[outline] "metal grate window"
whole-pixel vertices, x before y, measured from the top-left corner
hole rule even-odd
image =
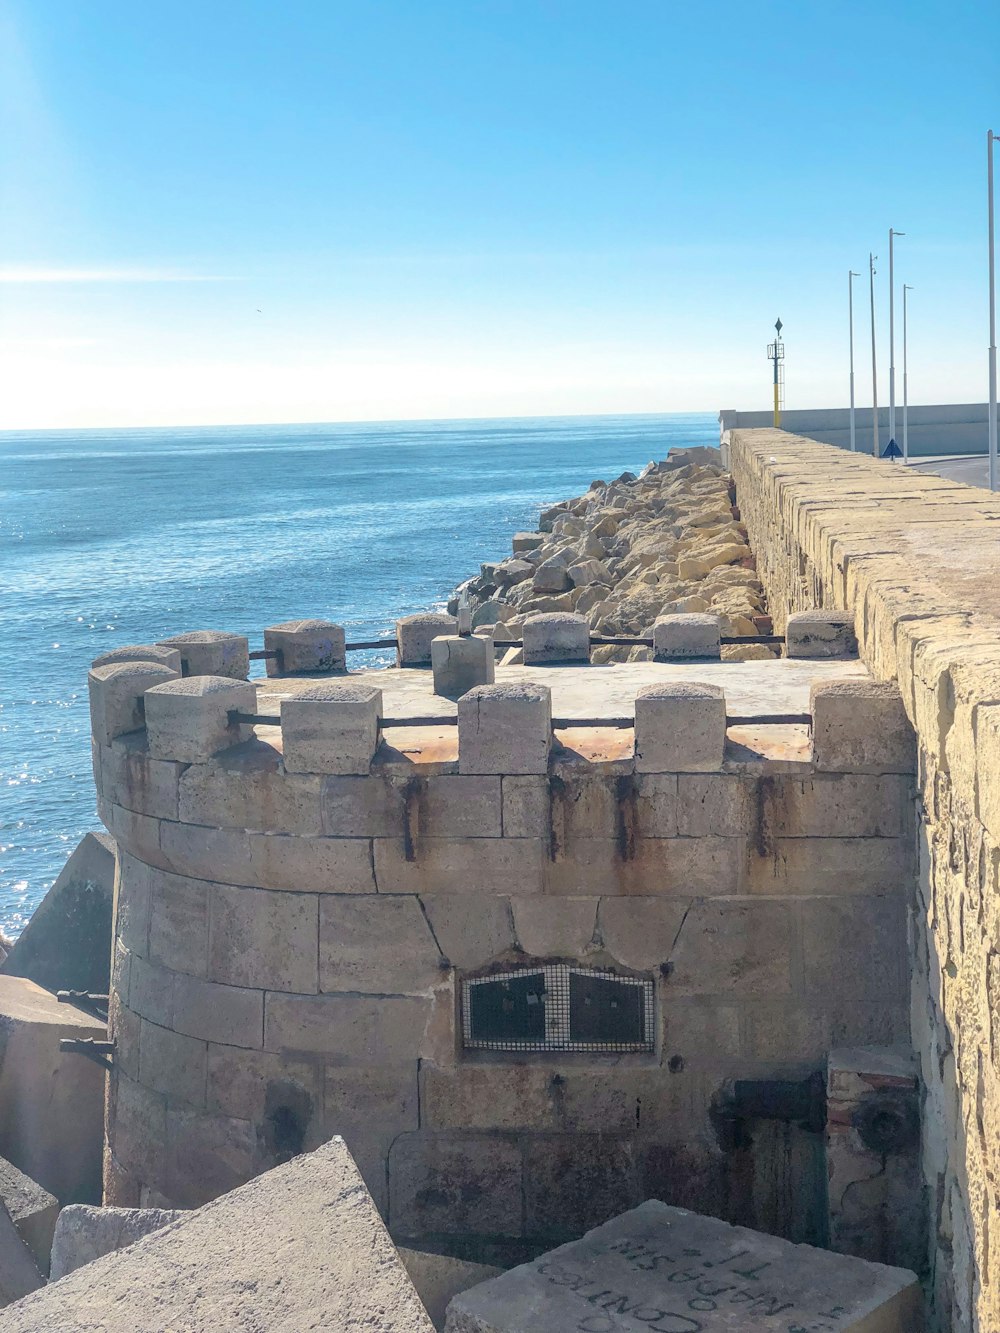
[[[650,979],[625,977],[609,972],[556,964],[494,973],[462,982],[462,1012],[464,1048],[503,1051],[582,1051],[611,1053],[652,1051],[653,1047],[653,985]]]

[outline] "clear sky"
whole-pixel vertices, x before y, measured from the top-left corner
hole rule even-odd
[[[887,228],[897,227],[896,284],[909,283],[911,401],[982,401],[986,395],[986,129],[1000,130],[1000,2],[759,0],[237,0],[0,0],[0,427],[289,421],[766,408],[771,396],[765,350],[776,315],[785,322],[788,407],[847,402],[847,269],[862,272],[856,284],[858,403],[871,402],[867,259],[876,251],[881,400],[888,396]],[[897,296],[897,367],[901,367],[901,309]]]

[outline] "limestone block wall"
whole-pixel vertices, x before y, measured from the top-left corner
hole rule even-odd
[[[772,430],[732,431],[730,455],[741,513],[748,527],[777,627],[791,610],[817,605],[853,611],[861,654],[878,678],[896,683],[919,742],[919,874],[910,923],[912,1030],[927,1091],[923,1117],[923,1161],[931,1218],[931,1267],[938,1326],[962,1332],[1000,1327],[1000,1255],[996,1238],[1000,1160],[1000,766],[1000,498],[979,490]]]
[[[180,678],[167,666],[120,662],[91,672],[100,814],[121,847],[110,1021],[116,1050],[108,1103],[107,1202],[192,1207],[336,1132],[345,1137],[396,1236],[509,1253],[572,1235],[650,1196],[812,1240],[823,1238],[822,1137],[788,1125],[758,1125],[749,1145],[720,1148],[710,1111],[726,1079],[803,1076],[823,1067],[830,1046],[897,1042],[906,1035],[905,901],[912,870],[912,754],[881,710],[880,692],[855,680],[847,708],[869,743],[845,752],[839,723],[804,757],[766,760],[725,747],[725,697],[712,686],[658,686],[636,700],[637,731],[552,733],[547,688],[538,685],[481,687],[460,701],[457,727],[425,746],[378,725],[377,675],[322,687],[283,702],[280,727],[250,728],[231,715],[254,711],[254,684],[214,676]],[[462,979],[535,962],[568,962],[654,983],[652,1051],[613,1054],[471,1050],[462,1047]]]

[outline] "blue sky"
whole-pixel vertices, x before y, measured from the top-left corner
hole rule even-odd
[[[0,0],[0,427],[361,419],[767,407],[770,394],[765,349],[776,315],[785,322],[788,406],[834,405],[846,401],[846,273],[855,267],[859,403],[869,402],[867,252],[877,252],[881,399],[887,398],[887,227],[908,233],[897,244],[897,367],[901,367],[899,284],[911,282],[910,379],[912,402],[985,398],[986,128],[1000,129],[1000,5],[993,3],[649,3],[645,0],[455,0],[175,0],[157,6],[120,0]]]

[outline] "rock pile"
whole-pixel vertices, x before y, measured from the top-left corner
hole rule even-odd
[[[594,481],[586,494],[557,504],[541,513],[538,532],[514,534],[510,559],[481,565],[480,574],[457,587],[448,609],[454,615],[463,591],[473,606],[473,629],[493,633],[497,644],[521,639],[525,617],[538,612],[572,611],[586,617],[594,634],[612,636],[648,635],[657,616],[680,612],[709,612],[721,615],[723,636],[745,636],[768,632],[763,590],[718,450],[700,447],[671,451],[665,461],[647,466],[639,477],[627,472],[612,482]],[[647,660],[652,651],[644,646],[595,646],[591,660],[598,663]],[[774,656],[765,645],[749,644],[724,647],[724,659],[739,660]]]

